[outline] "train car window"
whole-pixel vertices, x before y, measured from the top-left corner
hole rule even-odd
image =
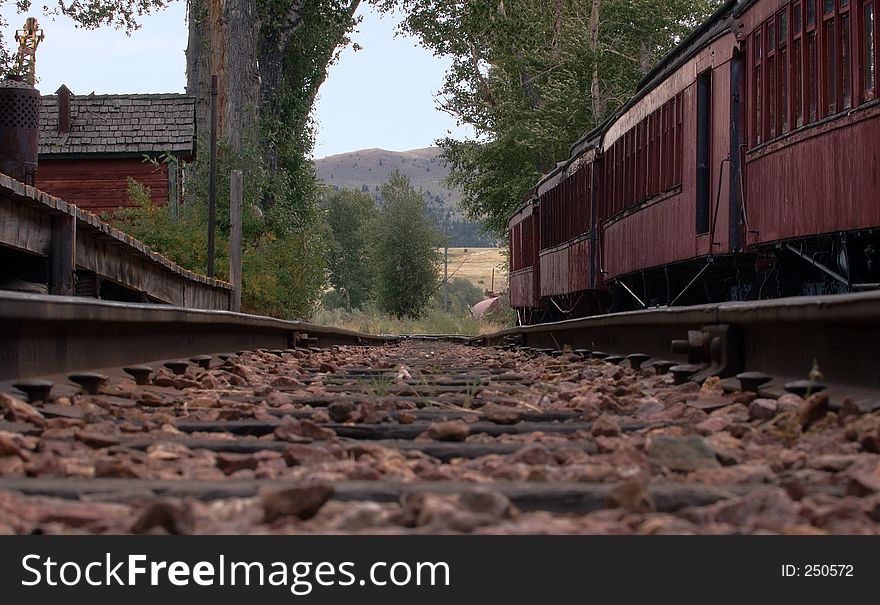
[[[792,31],[795,36],[801,33],[802,29],[802,6],[799,1],[793,4],[792,13]]]
[[[840,2],[839,6],[842,8],[844,8],[848,6],[849,4],[849,0],[840,0]]]
[[[823,14],[827,15],[828,14],[834,11],[835,5],[835,4],[834,0],[824,0],[824,7]]]
[[[836,114],[837,107],[838,79],[837,66],[838,66],[836,49],[837,45],[835,21],[833,18],[825,21],[824,63],[825,65],[824,82],[825,116]]]
[[[762,115],[763,93],[762,68],[762,28],[760,25],[753,37],[753,66],[754,64],[752,107],[754,112],[752,139],[755,145],[761,144],[763,137]]]
[[[874,27],[874,7],[872,2],[867,2],[864,6],[864,31],[863,35],[864,39],[864,77],[866,97],[865,101],[874,97],[875,79],[875,50]]]
[[[778,45],[781,48],[787,45],[788,37],[788,17],[787,10],[783,10],[778,16],[778,36],[779,40]]]
[[[777,115],[776,106],[777,100],[775,74],[776,74],[776,54],[772,55],[768,54],[766,61],[766,77],[765,81],[766,95],[765,110],[766,108],[765,131],[765,137],[768,141],[776,137],[776,123]]]
[[[768,55],[776,48],[776,30],[775,25],[772,21],[771,23],[769,23],[767,28],[768,34]]]
[[[840,14],[841,39],[841,67],[842,109],[848,109],[852,107],[852,84],[851,43],[850,14],[848,12]]]
[[[683,143],[683,137],[684,133],[683,126],[683,120],[684,112],[683,103],[684,97],[681,92],[676,98],[677,113],[676,142],[675,161],[674,182],[674,186],[679,186],[682,182]]]
[[[806,0],[806,7],[807,25],[812,26],[816,24],[816,13],[815,0]]]
[[[799,37],[792,42],[791,55],[791,88],[792,104],[795,128],[803,126],[803,117],[804,113],[802,88],[803,84],[802,71],[802,43]]]
[[[818,116],[818,58],[816,32],[815,31],[808,33],[807,42],[807,82],[808,104],[808,123],[815,122]]]
[[[779,62],[779,110],[778,112],[780,125],[778,132],[786,134],[789,130],[789,120],[788,105],[789,101],[788,72],[788,50],[784,49],[779,52],[778,58]]]

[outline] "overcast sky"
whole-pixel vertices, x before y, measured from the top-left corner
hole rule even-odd
[[[380,17],[362,3],[363,22],[353,37],[364,49],[358,52],[346,48],[339,63],[333,66],[320,94],[316,110],[316,117],[319,127],[315,158],[372,147],[401,151],[429,146],[449,132],[461,137],[467,131],[457,126],[453,118],[437,110],[434,95],[442,85],[446,62],[434,57],[411,38],[393,37],[398,18],[391,16]],[[130,36],[111,29],[92,31],[76,29],[67,18],[38,17],[46,36],[37,53],[38,87],[43,94],[51,94],[64,83],[76,94],[155,92],[183,92],[185,85],[185,50],[187,38],[184,1],[179,1],[163,12],[144,18],[142,28]],[[12,51],[14,30],[22,25],[25,17],[15,14],[14,3],[5,3],[1,9],[10,26],[3,36]]]

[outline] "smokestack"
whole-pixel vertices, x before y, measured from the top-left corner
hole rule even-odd
[[[58,134],[66,134],[70,132],[70,108],[71,92],[66,85],[62,84],[60,88],[55,92],[58,97]]]
[[[38,155],[39,118],[40,98],[39,91],[19,77],[10,76],[0,83],[0,171],[28,185],[33,185],[37,167]]]

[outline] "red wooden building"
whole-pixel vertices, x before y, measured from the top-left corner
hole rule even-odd
[[[167,155],[183,161],[193,160],[195,152],[195,127],[194,98],[183,94],[73,95],[65,85],[53,95],[43,96],[40,114],[39,163],[35,181],[36,187],[84,209],[99,213],[130,205],[128,194],[128,179],[132,178],[151,189],[152,200],[164,204],[171,200],[180,201],[181,175],[176,163],[162,161]]]

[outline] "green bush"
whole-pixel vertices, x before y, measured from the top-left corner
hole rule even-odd
[[[314,312],[326,280],[324,261],[326,241],[317,212],[313,228],[270,228],[267,220],[254,204],[246,204],[243,212],[242,297],[242,311],[291,319],[307,318]],[[176,217],[173,207],[155,204],[150,197],[150,190],[135,181],[129,180],[129,196],[134,206],[119,210],[105,219],[183,267],[204,274],[207,268],[207,205],[198,202],[182,205]],[[218,195],[217,229],[215,241],[215,277],[228,280],[229,270],[228,239],[228,190],[224,196]]]

